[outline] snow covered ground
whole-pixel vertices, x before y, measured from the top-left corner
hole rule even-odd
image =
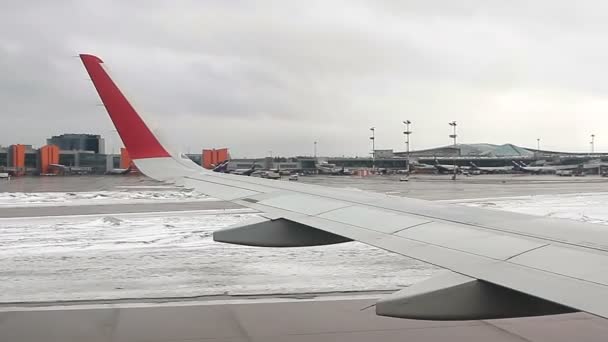
[[[608,193],[584,193],[580,194],[542,195],[488,199],[478,199],[463,201],[449,201],[468,206],[482,207],[492,209],[509,211],[532,215],[552,217],[608,225]]]
[[[242,222],[255,214],[245,208],[232,210],[73,216],[0,219],[0,302],[190,296],[235,294],[287,293],[397,289],[425,279],[437,271],[434,267],[358,243],[348,243],[322,247],[277,249],[248,247],[214,243],[211,236],[214,230]],[[598,223],[608,224],[608,193],[535,196],[511,198],[467,200],[454,205],[475,206]],[[113,203],[117,201],[206,200],[201,194],[166,191],[159,197],[152,191],[118,192],[96,198],[99,193],[58,194],[59,198],[71,198],[72,204],[91,203]],[[25,196],[21,205],[39,206],[35,198],[51,200],[52,196],[44,193]],[[0,198],[8,198],[7,194],[0,194]]]
[[[431,275],[434,269],[423,264],[358,243],[350,243],[324,247],[288,249],[272,249],[237,246],[212,242],[212,231],[243,221],[254,215],[241,209],[220,211],[178,212],[171,214],[135,214],[17,219],[0,219],[0,302],[190,296],[225,294],[293,293],[322,291],[349,291],[379,289],[393,289],[414,283]]]
[[[80,205],[93,205],[131,203],[159,203],[189,201],[201,201],[216,200],[207,196],[194,191],[186,190],[162,190],[164,191],[152,190],[128,191],[106,191],[84,192],[32,192],[28,193],[20,192],[0,192],[0,208],[18,207]]]

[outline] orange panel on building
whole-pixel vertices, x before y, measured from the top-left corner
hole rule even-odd
[[[9,162],[11,167],[15,167],[15,175],[23,175],[25,172],[25,149],[26,151],[25,145],[19,144],[11,145],[10,148],[11,156]]]
[[[129,168],[130,167],[134,167],[134,166],[128,152],[126,148],[121,148],[120,153],[121,151],[120,162],[120,168],[125,169]]]
[[[204,149],[203,148],[202,155],[202,166],[207,169],[212,169],[213,159],[214,150]]]
[[[202,155],[202,166],[207,169],[211,169],[215,166],[224,161],[229,159],[229,154],[227,148],[222,148],[220,149],[204,149]]]
[[[40,159],[40,174],[48,174],[53,173],[57,170],[51,167],[52,164],[59,164],[59,147],[56,145],[46,145],[41,147],[39,151]]]
[[[229,155],[228,150],[227,148],[216,149],[216,161],[215,163],[216,165],[225,161],[229,159]]]

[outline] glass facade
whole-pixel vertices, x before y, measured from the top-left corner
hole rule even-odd
[[[32,153],[25,153],[25,167],[28,168],[37,168],[38,166],[38,152],[36,151]]]
[[[112,168],[116,169],[120,168],[120,155],[116,155],[112,156]]]
[[[99,135],[83,134],[65,134],[58,136],[54,136],[46,140],[48,145],[55,145],[59,146],[60,150],[67,151],[90,151],[96,153],[104,153],[104,141]]]
[[[79,161],[78,166],[85,168],[91,168],[93,173],[105,173],[107,166],[107,156],[104,154],[82,153],[79,153],[78,156]]]
[[[66,166],[74,166],[76,165],[75,160],[75,154],[70,154],[60,153],[59,158],[59,164]]]

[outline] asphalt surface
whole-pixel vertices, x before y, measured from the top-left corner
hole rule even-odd
[[[217,210],[243,208],[230,202],[220,201],[198,201],[196,202],[158,203],[124,204],[90,205],[68,206],[23,207],[4,208],[0,209],[0,218],[7,218],[51,216],[92,215],[105,214],[128,213],[162,212],[177,211],[206,210]]]
[[[430,200],[445,200],[499,197],[509,197],[548,194],[564,194],[577,193],[608,192],[608,178],[595,176],[579,177],[560,177],[553,175],[518,175],[481,175],[468,177],[459,175],[456,181],[452,181],[448,175],[417,175],[410,177],[408,181],[399,181],[403,177],[398,175],[365,177],[366,178],[352,177],[328,176],[300,177],[300,182],[345,188],[354,188],[369,191],[385,193],[390,195],[416,198]]]
[[[136,187],[143,190],[147,187],[157,187],[164,184],[142,176],[130,176],[75,176],[63,177],[59,176],[37,177],[14,177],[9,181],[0,178],[0,192],[48,192],[59,191],[63,192],[78,191],[97,191],[121,189],[131,187]]]
[[[201,298],[196,301],[164,302],[147,303],[134,299],[130,302],[88,303],[84,306],[77,303],[46,303],[42,306],[18,305],[0,308],[0,341],[298,341],[558,341],[605,341],[608,334],[608,321],[582,313],[565,315],[502,320],[455,322],[432,322],[386,318],[376,316],[373,309],[360,310],[374,303],[379,294],[363,295],[296,299],[230,299],[216,300]],[[349,177],[301,177],[301,182],[376,191],[393,195],[438,200],[587,192],[608,192],[608,180],[596,177],[572,178],[561,178],[554,176],[505,176],[462,177],[456,181],[450,181],[448,176],[413,176],[406,182],[399,181],[400,176],[390,176],[363,178]],[[0,217],[15,217],[92,214],[110,212],[133,212],[207,209],[219,209],[232,206],[224,202],[193,202],[177,204],[173,203],[39,208],[0,208]],[[136,177],[75,177],[67,182],[58,178],[24,178],[0,184],[0,191],[79,191],[110,190],[120,186],[158,186],[156,182]]]
[[[361,310],[375,302],[373,298],[358,299],[354,298],[328,298],[313,300],[264,300],[151,304],[61,307],[50,307],[42,309],[6,309],[0,312],[0,341],[38,341],[55,342],[78,341],[106,341],[110,342],[135,341],[157,342],[166,341],[260,342],[287,341],[295,342],[366,341],[439,341],[462,342],[480,341],[507,342],[538,341],[549,342],[606,341],[608,326],[605,320],[584,314],[572,314],[531,318],[478,321],[440,322],[397,319],[376,316],[373,309]]]

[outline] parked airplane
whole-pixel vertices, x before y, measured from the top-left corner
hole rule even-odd
[[[279,179],[282,177],[281,176],[278,172],[271,170],[258,170],[251,174],[252,177],[259,177],[269,179]]]
[[[464,169],[457,165],[441,164],[439,164],[437,160],[435,160],[435,164],[433,165],[437,170],[439,173],[446,174],[452,174],[454,173],[454,169],[456,169],[456,173],[460,173]]]
[[[231,173],[231,174],[247,176],[251,176],[257,170],[257,166],[254,162],[250,168],[246,169],[237,169],[229,173]]]
[[[344,167],[339,168],[335,164],[331,164],[326,162],[322,162],[315,164],[315,165],[319,174],[332,175],[351,175],[354,173]]]
[[[213,236],[216,241],[253,246],[288,247],[326,245],[354,240],[445,268],[444,273],[380,299],[375,306],[377,315],[430,320],[471,320],[531,316],[583,311],[608,319],[608,233],[605,226],[590,223],[527,215],[406,198],[388,197],[382,194],[325,187],[295,182],[280,182],[208,171],[162,144],[112,80],[98,57],[82,54],[81,59],[133,161],[139,170],[151,178],[191,188],[214,197],[258,210],[262,213],[252,220],[230,228],[216,231]]]
[[[434,165],[426,164],[422,163],[412,162],[411,165],[411,169],[413,169],[413,172],[417,172],[428,173],[431,171],[435,171],[436,169]]]
[[[132,171],[131,167],[127,167],[129,168],[115,168],[110,170],[105,173],[108,175],[124,175],[129,173]]]
[[[230,161],[229,159],[228,159],[224,161],[215,166],[212,170],[212,171],[217,172],[227,172],[228,165]]]
[[[471,168],[473,170],[478,170],[485,173],[506,173],[514,170],[513,166],[509,166],[489,167],[480,167],[475,164],[476,163],[470,162]]]
[[[529,166],[521,162],[512,161],[515,167],[514,169],[520,171],[537,174],[544,173],[555,173],[560,170],[574,170],[582,168],[579,164],[573,165],[558,165],[536,166]]]

